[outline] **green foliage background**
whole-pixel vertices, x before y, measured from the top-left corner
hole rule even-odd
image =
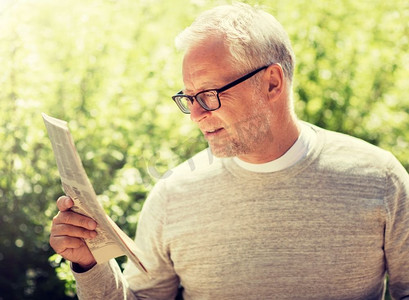
[[[207,145],[186,116],[180,113],[169,97],[181,87],[181,54],[174,51],[173,42],[175,35],[188,25],[200,11],[228,1],[138,0],[34,0],[20,1],[3,0],[0,5],[0,226],[0,299],[71,299],[76,297],[68,266],[47,244],[51,220],[56,213],[55,201],[62,193],[56,165],[41,117],[41,111],[68,121],[86,170],[107,212],[130,236],[134,234],[140,209],[147,193],[155,182],[168,168],[176,165]],[[245,2],[262,5],[280,21],[289,33],[297,58],[294,88],[295,107],[300,118],[324,127],[358,136],[393,152],[409,170],[409,70],[409,2],[402,0],[351,1],[265,0]]]

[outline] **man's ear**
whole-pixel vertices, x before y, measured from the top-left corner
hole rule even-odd
[[[268,90],[268,95],[269,101],[270,101],[274,102],[278,100],[284,89],[285,83],[285,78],[283,70],[280,64],[276,63],[269,66],[266,71],[265,74],[267,82]]]

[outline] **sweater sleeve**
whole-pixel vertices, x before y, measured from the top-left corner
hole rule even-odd
[[[389,278],[389,287],[391,295],[395,299],[409,299],[409,208],[409,175],[400,163],[393,157],[391,160],[389,175],[387,179],[387,186],[385,200],[386,208],[388,215],[385,228],[385,242],[384,247],[387,270]]]
[[[91,299],[95,300],[100,299],[137,299],[130,289],[126,280],[122,274],[120,269],[116,261],[113,259],[106,263],[95,265],[91,270],[82,273],[78,273],[72,270],[76,281],[77,295],[79,299]]]
[[[147,199],[142,210],[138,224],[135,241],[140,251],[138,255],[152,278],[150,279],[139,271],[130,261],[124,271],[124,274],[131,288],[140,299],[175,299],[179,284],[179,279],[174,270],[169,247],[169,242],[166,236],[167,215],[166,214],[167,204],[166,189],[166,180],[163,179],[157,183]]]
[[[102,299],[174,299],[176,296],[179,283],[179,279],[174,271],[166,241],[164,239],[164,226],[166,223],[166,198],[161,196],[160,190],[160,186],[165,185],[160,182],[155,187],[144,204],[138,226],[135,240],[139,250],[137,255],[148,271],[151,278],[142,273],[129,260],[123,274],[115,260],[112,260],[108,263],[94,266],[92,269],[84,273],[77,273],[73,271],[76,280],[78,297],[82,300],[87,299],[93,300]]]

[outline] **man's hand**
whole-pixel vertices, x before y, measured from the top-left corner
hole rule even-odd
[[[50,238],[50,244],[54,251],[66,259],[74,263],[77,263],[84,271],[93,267],[97,263],[83,239],[93,239],[97,234],[95,230],[97,223],[90,218],[74,212],[69,209],[75,204],[70,197],[62,196],[57,201],[57,206],[59,210],[58,214],[53,219]]]

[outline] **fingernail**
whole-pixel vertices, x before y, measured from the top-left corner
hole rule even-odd
[[[65,200],[65,204],[66,206],[70,206],[71,204],[71,199],[67,197]]]
[[[95,229],[97,225],[96,222],[91,220],[91,221],[88,222],[89,229],[93,230],[94,229]]]
[[[90,237],[93,238],[95,238],[97,234],[95,231],[91,231],[90,233]]]

